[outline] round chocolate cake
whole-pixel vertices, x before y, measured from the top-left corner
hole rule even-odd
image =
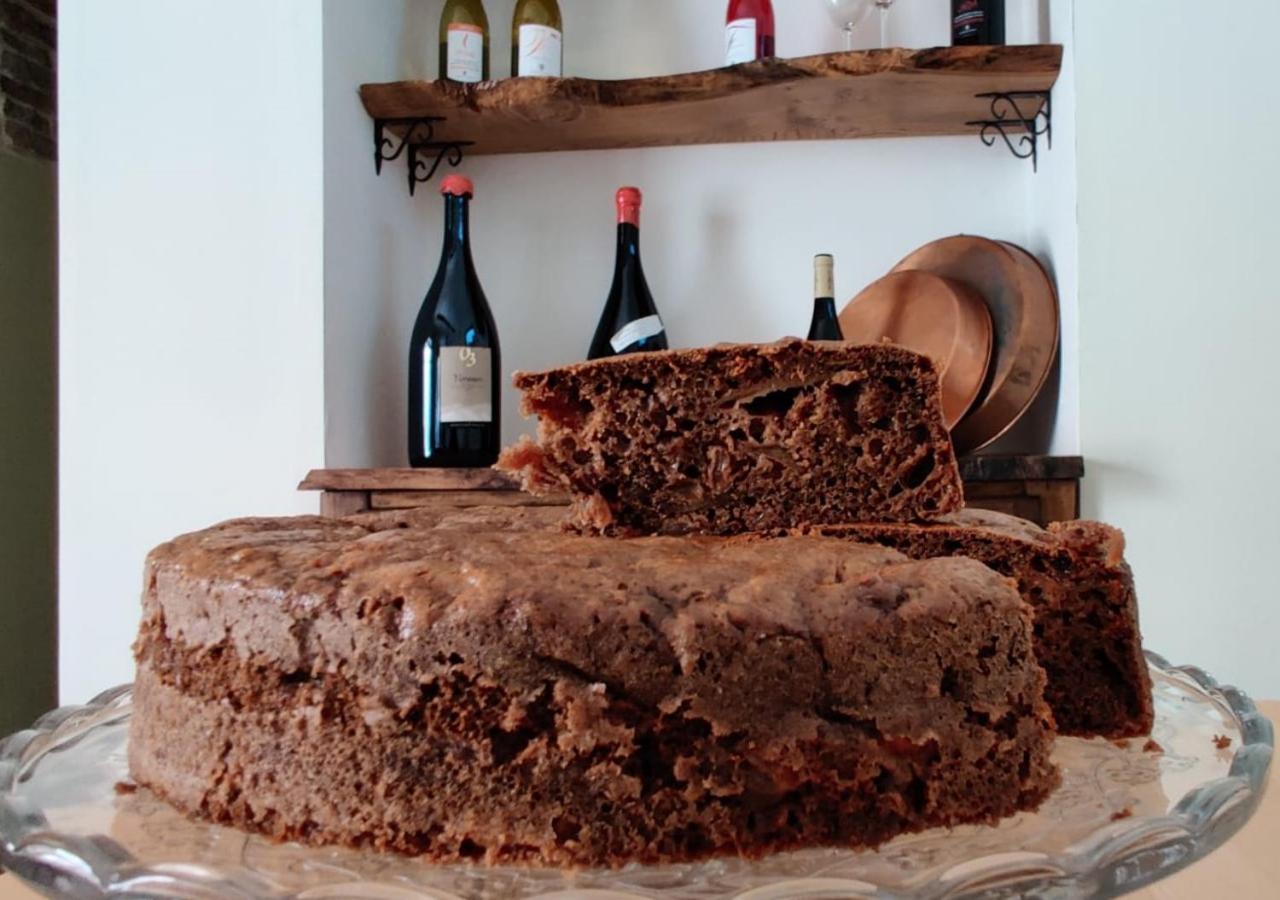
[[[284,839],[401,851],[434,859],[609,866],[818,845],[873,846],[905,831],[997,818],[1038,804],[1058,781],[1050,756],[1054,728],[1033,646],[1032,615],[1011,581],[970,559],[911,560],[896,551],[833,537],[615,539],[436,525],[413,515],[352,519],[245,519],[184,536],[155,549],[147,562],[129,762],[134,779],[194,815]]]

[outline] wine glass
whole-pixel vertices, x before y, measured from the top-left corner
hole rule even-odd
[[[825,0],[825,4],[833,17],[845,33],[847,50],[853,50],[853,32],[873,7],[880,10],[880,47],[887,47],[888,40],[887,31],[889,10],[895,0]]]

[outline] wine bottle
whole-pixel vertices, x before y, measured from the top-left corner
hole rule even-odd
[[[639,218],[643,195],[637,187],[623,187],[617,192],[616,199],[618,216],[617,251],[613,281],[605,307],[589,349],[588,359],[595,359],[627,353],[668,349],[667,336],[645,279],[639,251]]]
[[[445,198],[445,225],[442,256],[437,272],[420,310],[411,337],[409,367],[409,460],[413,467],[487,467],[496,461],[500,447],[500,347],[496,327],[473,264],[469,234],[469,204],[475,190],[469,178],[452,174],[443,180],[442,193]]]
[[[828,254],[818,254],[814,260],[814,303],[812,317],[807,340],[839,341],[844,339],[836,313],[834,297],[834,266],[833,257]]]
[[[563,74],[563,41],[562,18],[557,0],[519,0],[514,11],[512,29],[512,61],[511,72],[513,76],[559,77]]]
[[[1006,41],[1005,16],[1005,0],[952,0],[952,41],[954,45],[1003,45]]]
[[[729,66],[757,59],[773,57],[775,53],[774,11],[770,0],[730,0],[726,15],[726,48],[725,65]]]
[[[447,0],[441,18],[439,34],[440,52],[439,78],[473,84],[490,78],[489,56],[489,24],[482,0]]]

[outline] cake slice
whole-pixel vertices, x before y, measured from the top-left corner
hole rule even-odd
[[[538,442],[526,438],[503,453],[497,467],[521,476],[525,489],[535,493],[568,493],[574,498],[570,522],[581,529],[612,534],[740,533],[823,523],[928,520],[963,506],[961,481],[941,412],[938,377],[929,359],[899,347],[790,340],[768,345],[721,345],[709,348],[628,355],[533,374],[518,373],[514,382],[523,393],[523,412],[539,416]]]
[[[397,851],[431,859],[592,866],[675,861],[821,845],[874,846],[898,834],[935,826],[983,822],[1036,806],[1056,784],[1052,722],[1032,648],[1031,614],[1009,581],[971,559],[913,561],[890,549],[823,537],[607,539],[541,531],[491,532],[417,526],[403,518],[238,520],[161,545],[148,557],[129,744],[129,769],[137,781],[192,815],[289,840]]]
[[[820,532],[890,546],[916,559],[959,556],[973,558],[1016,580],[1021,594],[1034,610],[1036,654],[1048,677],[1046,695],[1062,734],[1122,738],[1149,734],[1153,723],[1151,681],[1142,650],[1133,574],[1124,559],[1124,537],[1119,530],[1098,522],[1078,521],[1051,524],[1047,531],[1027,521],[993,511],[965,510],[926,525],[865,524],[823,528]]]

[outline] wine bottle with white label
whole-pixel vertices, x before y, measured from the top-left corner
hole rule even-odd
[[[440,79],[466,83],[474,83],[490,79],[490,39],[488,18],[481,0],[447,0],[441,16],[439,35],[440,58],[439,75]]]
[[[818,254],[814,260],[814,306],[807,340],[842,341],[843,337],[835,307],[834,274],[834,262],[831,254]]]
[[[512,29],[512,61],[511,72],[512,76],[562,77],[563,36],[562,17],[557,0],[519,0],[514,11]]]
[[[726,38],[725,65],[730,66],[759,59],[773,57],[775,53],[775,36],[774,15],[771,0],[730,0],[726,14]]]
[[[488,467],[496,461],[500,447],[500,350],[497,329],[472,261],[469,233],[469,205],[475,189],[469,178],[452,174],[443,180],[442,193],[445,198],[445,230],[440,265],[420,310],[411,337],[409,367],[409,460],[413,467]]]
[[[668,349],[667,336],[646,281],[640,257],[639,242],[639,222],[642,199],[640,189],[633,187],[623,187],[616,194],[618,219],[616,264],[611,290],[589,350],[588,359],[596,359],[627,353]]]

